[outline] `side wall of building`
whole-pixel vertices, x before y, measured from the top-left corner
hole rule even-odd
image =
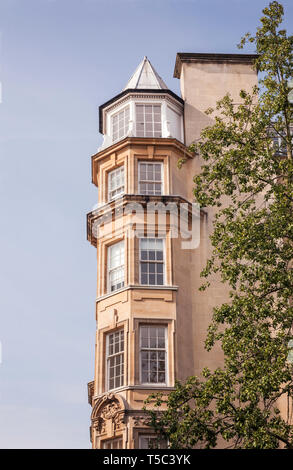
[[[177,284],[182,286],[184,274],[184,262],[188,268],[190,275],[188,287],[191,291],[192,313],[187,313],[183,291],[179,291],[177,296],[178,302],[178,322],[182,321],[185,325],[178,330],[183,331],[188,328],[192,348],[188,348],[188,344],[182,345],[182,339],[178,334],[178,352],[182,348],[181,358],[185,354],[189,357],[188,362],[194,369],[194,374],[199,375],[203,367],[214,369],[223,363],[223,356],[220,347],[216,346],[209,352],[205,351],[204,344],[208,326],[211,321],[213,308],[228,300],[228,286],[221,283],[219,277],[215,276],[211,279],[211,287],[203,293],[198,290],[203,280],[199,275],[212,253],[212,249],[210,241],[210,236],[213,230],[213,223],[215,212],[214,208],[204,208],[205,215],[201,219],[201,235],[200,244],[197,249],[191,250],[190,254],[180,254],[180,260],[174,260],[175,266],[182,266],[181,270],[176,268],[175,279]],[[242,63],[240,58],[236,63],[234,58],[224,59],[220,57],[209,59],[208,54],[202,59],[189,57],[187,62],[181,61],[179,74],[181,93],[185,102],[184,111],[185,142],[187,146],[198,139],[203,128],[214,123],[213,119],[204,112],[210,107],[215,108],[217,102],[229,92],[236,106],[240,101],[239,94],[242,89],[251,92],[257,84],[257,74],[251,63]],[[200,156],[196,156],[193,164],[194,174],[199,174],[202,163]],[[187,184],[192,192],[193,185],[192,178],[193,174],[190,174]],[[179,367],[178,378],[184,378]],[[186,316],[190,317],[190,321],[186,321]]]

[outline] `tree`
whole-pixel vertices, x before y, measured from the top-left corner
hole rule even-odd
[[[247,33],[238,47],[243,48],[247,42],[254,43],[258,56],[254,64],[261,75],[260,86],[250,94],[244,91],[240,93],[241,104],[235,107],[229,94],[217,103],[213,125],[204,129],[199,140],[190,148],[204,159],[200,174],[194,177],[194,196],[201,206],[213,206],[217,208],[211,239],[213,254],[202,274],[205,279],[201,289],[209,289],[209,275],[217,272],[230,287],[230,300],[214,309],[212,321],[208,330],[205,346],[208,351],[219,341],[225,356],[223,367],[213,371],[204,368],[201,377],[190,377],[184,384],[176,383],[176,388],[165,401],[160,394],[151,396],[148,401],[156,399],[155,408],[149,410],[150,424],[156,431],[169,439],[170,448],[215,447],[221,438],[228,448],[276,448],[282,445],[293,449],[293,423],[290,416],[281,416],[278,407],[279,400],[286,398],[292,407],[293,383],[293,367],[288,355],[293,334],[292,326],[293,318],[292,289],[293,229],[292,206],[293,199],[292,120],[292,108],[288,101],[288,81],[292,76],[292,54],[293,36],[287,36],[286,30],[282,29],[283,6],[274,0],[264,9],[261,24],[254,37]],[[166,411],[158,412],[156,406],[166,406]],[[214,110],[208,109],[207,114],[213,114]]]

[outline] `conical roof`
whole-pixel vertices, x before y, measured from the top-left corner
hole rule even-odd
[[[158,74],[146,56],[145,56],[141,63],[140,63],[124,89],[122,91],[129,89],[168,89],[168,88],[162,79]]]

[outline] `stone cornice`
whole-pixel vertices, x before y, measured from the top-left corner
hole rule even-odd
[[[152,391],[159,392],[157,391],[166,392],[170,392],[175,390],[175,387],[169,386],[164,386],[144,385],[139,384],[137,385],[127,385],[113,390],[112,392],[116,395],[123,391],[131,390]],[[110,392],[104,392],[104,393],[92,397],[94,401],[96,401],[108,396]],[[130,410],[128,409],[124,411],[128,414],[141,412],[141,410]]]
[[[174,78],[180,78],[182,66],[183,63],[200,63],[204,62],[217,63],[236,63],[249,64],[253,65],[254,61],[258,58],[258,54],[237,54],[215,53],[177,53],[174,71]]]
[[[93,246],[97,246],[97,240],[93,228],[94,223],[102,220],[105,222],[108,218],[110,223],[113,219],[113,216],[116,217],[123,215],[123,208],[129,203],[140,203],[144,210],[149,202],[157,204],[161,203],[165,204],[174,203],[178,206],[180,204],[188,204],[188,215],[192,217],[192,202],[178,195],[168,195],[152,196],[136,194],[124,194],[123,196],[100,207],[92,211],[87,214],[87,238]],[[200,209],[200,216],[207,215],[207,214],[204,210]],[[168,206],[167,211],[168,213]]]
[[[107,157],[112,154],[119,151],[131,146],[137,145],[147,147],[147,146],[164,147],[168,147],[176,149],[178,152],[182,153],[182,157],[191,158],[195,158],[195,153],[190,152],[186,146],[181,142],[174,138],[163,138],[131,137],[127,137],[123,139],[91,156],[92,164],[92,183],[96,185],[94,174],[94,165],[97,161]]]

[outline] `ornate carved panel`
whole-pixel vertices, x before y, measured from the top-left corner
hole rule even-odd
[[[110,437],[115,436],[119,430],[120,431],[124,429],[125,405],[123,399],[118,395],[111,393],[104,396],[98,400],[94,406],[91,419],[92,419],[92,425],[98,435],[106,434]]]

